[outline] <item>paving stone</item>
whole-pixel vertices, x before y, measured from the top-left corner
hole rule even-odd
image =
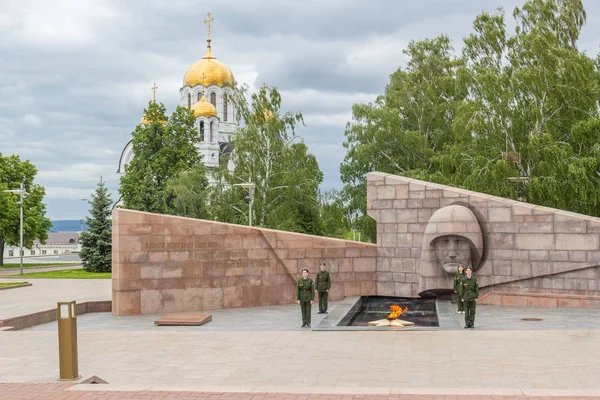
[[[177,313],[173,314],[168,314],[158,318],[154,322],[155,325],[162,326],[200,326],[212,320],[212,315],[204,313]]]

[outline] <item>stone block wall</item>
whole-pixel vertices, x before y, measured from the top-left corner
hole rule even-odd
[[[368,214],[377,221],[377,294],[382,295],[417,297],[423,291],[452,288],[452,277],[439,268],[425,232],[432,216],[437,210],[450,205],[461,205],[472,211],[479,223],[483,240],[483,251],[479,267],[474,273],[485,292],[490,290],[583,295],[600,295],[600,218],[593,217],[520,202],[456,188],[383,173],[374,172],[368,175]]]
[[[321,262],[326,262],[332,277],[331,300],[339,300],[347,296],[376,294],[376,245],[274,230],[179,217],[147,213],[115,208],[113,212],[113,252],[112,311],[114,315],[154,314],[295,303],[295,283],[304,267],[308,269],[313,280]]]

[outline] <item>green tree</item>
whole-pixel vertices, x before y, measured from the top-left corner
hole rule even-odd
[[[438,170],[448,182],[466,188],[500,196],[518,198],[533,203],[588,214],[599,215],[599,163],[598,96],[600,92],[597,63],[575,46],[586,18],[582,0],[531,0],[513,11],[516,26],[513,34],[508,34],[502,8],[495,14],[482,13],[474,22],[474,33],[465,39],[464,55],[468,60],[470,98],[462,104],[455,121],[454,131],[458,139],[439,160]],[[515,177],[524,179],[518,194],[516,185],[508,180]]]
[[[509,33],[502,8],[493,14],[484,12],[474,19],[473,33],[466,38],[460,56],[452,56],[450,42],[444,37],[412,43],[406,52],[410,59],[405,70],[401,69],[394,73],[384,95],[379,96],[375,104],[353,106],[353,120],[346,129],[348,151],[341,169],[345,197],[351,200],[350,211],[356,213],[363,232],[374,238],[374,225],[370,219],[364,222],[366,199],[365,175],[376,170],[455,186],[486,193],[592,215],[600,215],[600,121],[598,117],[599,83],[599,59],[594,60],[577,49],[577,41],[586,17],[582,0],[530,0],[514,11],[514,33]],[[524,181],[515,185],[514,177]]]
[[[264,87],[250,96],[250,103],[246,99],[247,87],[237,89],[238,96],[234,99],[239,119],[244,121],[244,126],[239,129],[233,141],[234,150],[229,159],[224,159],[223,165],[214,170],[214,175],[216,182],[211,197],[211,213],[216,219],[228,222],[247,223],[249,202],[246,200],[248,192],[244,189],[233,185],[245,182],[253,182],[255,186],[253,200],[253,225],[298,232],[320,234],[321,230],[318,199],[318,189],[323,177],[315,157],[309,153],[305,144],[300,142],[295,130],[297,123],[303,123],[302,113],[280,112],[281,96],[277,89]],[[234,167],[233,172],[226,169],[229,161],[233,161]]]
[[[183,179],[180,174],[195,168],[194,177],[198,179],[198,175],[202,170],[197,167],[201,164],[201,154],[197,151],[196,144],[199,140],[199,133],[195,127],[195,119],[192,111],[184,107],[178,106],[167,121],[164,105],[151,101],[148,107],[144,112],[144,117],[149,123],[145,125],[138,125],[132,133],[133,137],[132,146],[134,156],[130,163],[125,167],[125,174],[121,177],[119,191],[122,195],[123,204],[125,208],[156,213],[172,214],[182,207],[181,202],[174,204],[176,182],[168,182],[173,179],[179,180]]]
[[[112,244],[111,221],[110,217],[112,201],[111,197],[101,177],[97,187],[89,203],[91,207],[90,211],[91,217],[86,217],[85,222],[89,230],[81,233],[80,240],[82,248],[79,255],[83,263],[83,267],[86,271],[93,272],[110,272],[112,268]]]
[[[36,167],[28,161],[21,161],[17,155],[3,156],[0,152],[0,266],[3,266],[3,254],[5,245],[18,246],[20,239],[20,223],[19,196],[9,193],[5,193],[4,190],[18,189],[22,183],[27,194],[23,200],[23,247],[28,248],[33,247],[33,241],[39,239],[43,244],[47,238],[47,233],[51,226],[51,221],[45,216],[46,207],[43,201],[45,189],[34,182],[37,171]]]
[[[464,82],[464,60],[454,57],[450,39],[443,35],[436,38],[411,42],[403,52],[409,57],[408,65],[393,73],[383,95],[378,96],[374,103],[356,104],[352,107],[352,121],[347,124],[345,134],[347,139],[344,145],[348,150],[341,167],[341,177],[344,184],[343,194],[348,204],[356,228],[371,241],[376,241],[375,223],[366,213],[366,173],[376,171],[407,175],[431,168],[433,157],[444,150],[444,146],[453,141],[452,124],[457,108],[467,94]]]
[[[339,238],[347,238],[352,228],[347,206],[344,202],[341,192],[333,189],[329,191],[325,192],[320,195],[320,204],[322,227],[323,225],[322,232],[323,236]]]
[[[182,171],[167,181],[167,196],[173,199],[172,201],[173,213],[177,215],[192,218],[206,219],[209,216],[206,205],[208,192],[207,190],[209,182],[207,178],[207,167],[203,164],[199,164],[186,171]]]

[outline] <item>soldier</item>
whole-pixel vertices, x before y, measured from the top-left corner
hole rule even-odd
[[[331,286],[331,278],[329,272],[325,270],[326,265],[323,261],[320,266],[320,272],[317,273],[316,282],[315,280],[316,288],[316,292],[318,292],[319,302],[319,314],[327,314],[328,302],[328,291]]]
[[[471,267],[467,267],[466,271],[466,275],[463,279],[461,284],[459,287],[459,297],[464,304],[465,314],[465,325],[464,329],[474,328],[474,322],[476,311],[476,303],[479,296],[479,288],[477,279],[472,276],[472,271]]]
[[[308,276],[308,270],[303,268],[302,273],[302,278],[298,280],[297,284],[296,295],[297,299],[297,303],[301,305],[302,319],[302,328],[310,328],[311,318],[311,305],[313,304],[314,296],[314,285],[312,280]]]
[[[464,267],[461,263],[457,268],[457,272],[455,273],[454,280],[454,284],[453,286],[454,292],[457,296],[458,310],[459,315],[460,313],[464,314],[464,303],[463,303],[458,295],[459,287],[465,275],[464,268]]]

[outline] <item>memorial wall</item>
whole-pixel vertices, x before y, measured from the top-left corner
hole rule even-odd
[[[307,268],[313,280],[321,262],[326,263],[333,282],[329,297],[333,301],[356,295],[372,295],[410,297],[437,295],[451,292],[453,275],[459,264],[471,266],[480,284],[483,304],[573,307],[600,307],[600,219],[592,217],[388,174],[375,172],[368,174],[367,212],[377,223],[377,245],[210,221],[147,213],[116,208],[113,212],[113,315],[154,314],[295,303],[295,285],[303,268]]]
[[[452,287],[452,280],[458,264],[471,265],[484,293],[491,291],[561,295],[600,296],[600,218],[593,217],[525,203],[456,188],[373,171],[368,176],[368,214],[377,221],[377,294],[416,297],[420,295],[439,293]],[[599,304],[582,301],[582,306],[600,306],[600,300],[591,298]]]
[[[295,283],[304,267],[308,269],[313,280],[321,262],[325,262],[334,282],[329,296],[330,300],[339,300],[347,296],[362,294],[375,294],[376,245],[203,220],[154,214],[115,208],[113,212],[113,315],[153,314],[295,303]]]

